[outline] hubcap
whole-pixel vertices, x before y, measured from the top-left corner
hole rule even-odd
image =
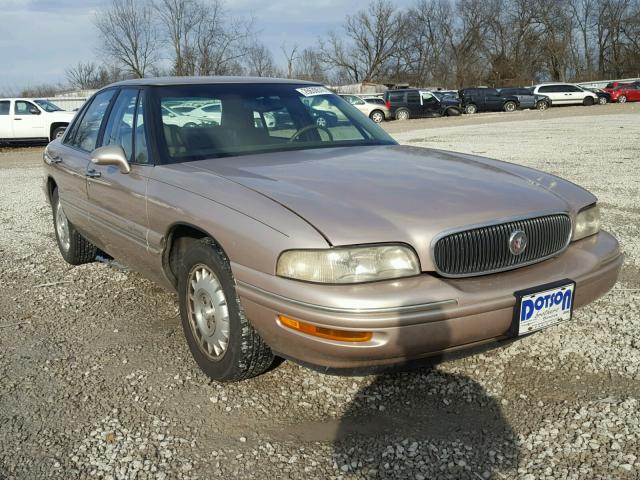
[[[403,111],[401,111],[400,113],[399,111],[398,118],[401,120],[406,120],[408,116],[407,112]]]
[[[324,117],[320,117],[316,120],[316,124],[321,127],[326,127],[327,123],[326,119],[322,118]]]
[[[375,123],[379,123],[382,122],[382,114],[375,112],[372,116],[372,118]]]
[[[619,103],[625,103],[626,101],[626,97],[624,96],[622,96],[618,99]]]
[[[218,361],[223,357],[228,347],[230,331],[230,322],[227,301],[219,279],[208,266],[199,263],[190,270],[188,282],[188,309],[189,321],[192,332],[202,352],[211,360]]]
[[[56,229],[60,245],[65,252],[69,250],[70,246],[70,241],[69,226],[68,221],[64,213],[59,199],[56,208]]]
[[[56,132],[55,138],[57,139],[62,137],[64,133],[64,130],[58,130],[60,131]]]

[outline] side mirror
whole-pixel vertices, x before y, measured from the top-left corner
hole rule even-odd
[[[35,115],[39,115],[41,113],[39,109],[37,107],[33,106],[29,108],[29,110],[30,114]]]
[[[120,145],[109,145],[107,146],[101,147],[95,150],[91,154],[91,162],[97,165],[106,165],[104,166],[113,165],[119,167],[120,172],[124,174],[130,173],[131,169],[130,165],[126,157],[126,155],[123,149]]]

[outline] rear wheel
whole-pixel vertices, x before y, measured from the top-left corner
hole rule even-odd
[[[473,114],[477,113],[477,106],[474,104],[469,104],[465,106],[465,113],[468,114]]]
[[[516,110],[517,108],[517,104],[513,101],[506,101],[503,107],[505,112],[512,112]]]
[[[591,97],[586,97],[585,99],[584,97],[583,104],[585,106],[590,106],[594,104],[594,99]]]
[[[235,289],[231,268],[223,252],[210,238],[195,241],[184,257],[182,264],[182,270],[179,274],[179,297],[181,318],[186,339],[196,363],[211,378],[218,381],[240,381],[260,374],[267,370],[273,361],[274,355],[247,319],[244,313]]]
[[[626,103],[627,101],[627,97],[623,95],[622,95],[618,97],[618,103]]]
[[[400,109],[396,111],[395,116],[396,120],[408,120],[410,117],[410,112],[406,109]]]
[[[93,262],[98,252],[97,247],[82,236],[69,221],[65,214],[60,201],[57,188],[52,193],[52,199],[53,218],[57,242],[60,252],[67,263],[74,265],[78,265]]]
[[[373,110],[375,111],[371,112],[369,116],[371,120],[372,120],[376,123],[381,123],[384,119],[384,113],[379,110]]]
[[[549,103],[545,100],[541,100],[537,102],[536,106],[537,110],[545,110],[549,108]]]

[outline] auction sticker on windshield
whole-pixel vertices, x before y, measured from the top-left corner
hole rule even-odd
[[[519,336],[531,333],[571,319],[575,286],[574,282],[568,280],[551,288],[544,286],[540,287],[536,290],[532,290],[516,292],[516,307],[514,317],[514,334]]]
[[[299,88],[295,90],[307,97],[311,96],[324,95],[329,95],[333,93],[325,87],[317,86],[309,87]]]

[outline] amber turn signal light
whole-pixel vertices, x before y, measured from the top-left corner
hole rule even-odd
[[[314,336],[332,340],[354,342],[364,342],[369,341],[372,337],[372,332],[360,331],[349,331],[325,328],[292,319],[283,315],[279,315],[278,317],[282,325],[297,331]]]

